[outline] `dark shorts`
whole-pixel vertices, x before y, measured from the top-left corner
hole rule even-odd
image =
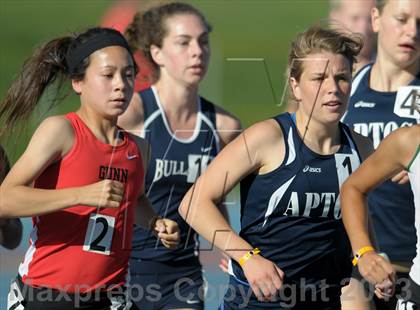
[[[107,309],[124,310],[129,309],[129,303],[127,301],[125,288],[121,287],[114,290],[105,292],[101,291],[97,291],[86,293],[73,294],[48,288],[37,288],[24,284],[19,276],[11,285],[11,288],[9,293],[7,310],[71,310],[75,309],[94,310],[103,310]]]
[[[131,309],[152,310],[159,310],[183,308],[202,310],[204,309],[204,291],[201,265],[193,264],[170,265],[162,263],[154,262],[136,261],[130,260],[130,284],[128,289],[131,302],[134,304]]]
[[[273,309],[284,310],[288,309],[301,310],[313,309],[314,310],[336,310],[341,309],[340,294],[341,296],[341,288],[337,287],[332,287],[321,290],[313,289],[315,290],[304,292],[300,287],[291,285],[284,285],[283,289],[279,291],[277,301],[273,302],[262,302],[258,301],[248,283],[239,280],[232,276],[230,276],[229,285],[219,310],[230,310],[245,309],[249,310],[266,309]]]

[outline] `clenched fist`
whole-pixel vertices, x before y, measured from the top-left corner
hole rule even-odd
[[[172,249],[177,247],[180,241],[180,233],[178,225],[175,221],[168,219],[164,218],[162,219],[157,219],[154,224],[153,230],[157,236],[165,247]]]
[[[78,198],[79,204],[98,207],[111,208],[118,208],[123,200],[124,191],[124,187],[123,183],[117,181],[107,180],[103,180],[96,183],[81,187],[79,191],[79,196]]]

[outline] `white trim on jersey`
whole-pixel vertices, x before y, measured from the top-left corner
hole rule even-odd
[[[371,65],[367,65],[366,67],[357,73],[357,74],[352,81],[352,85],[351,90],[350,97],[354,94],[360,83],[362,79],[365,75],[370,69],[373,66]]]
[[[161,113],[163,121],[168,133],[172,138],[173,139],[181,143],[190,143],[194,142],[200,131],[202,119],[201,114],[202,116],[201,109],[201,102],[199,97],[197,97],[197,108],[198,106],[197,117],[196,122],[193,134],[192,136],[186,139],[182,139],[177,137],[176,136],[171,130],[168,122],[158,94],[157,90],[155,86],[151,86],[151,88],[155,97],[156,102]],[[179,130],[179,132],[186,132],[186,130]]]
[[[146,133],[147,129],[148,126],[161,114],[161,110],[157,110],[154,112],[144,121],[143,130],[141,133],[141,137],[144,138],[145,138]]]
[[[34,227],[30,235],[30,240],[31,244],[25,254],[24,261],[19,265],[18,272],[19,274],[22,278],[28,274],[29,270],[29,265],[33,259],[36,249],[36,242],[38,238],[37,233],[37,225],[39,222],[39,217],[37,217],[37,223]]]
[[[343,130],[347,139],[348,140],[353,154],[354,154],[355,156],[356,154],[359,159],[361,162],[361,159],[357,151],[357,150],[356,146],[352,139],[346,131],[347,130]]]
[[[353,96],[353,95],[357,89],[362,79],[369,69],[371,68],[372,64],[368,65],[358,72],[352,81],[352,85],[351,90],[350,97]],[[348,108],[343,115],[341,119],[341,120],[344,124],[346,122],[344,121],[347,115],[348,111]]]
[[[10,289],[8,294],[7,305],[7,309],[10,310],[25,310],[25,308],[22,303],[24,303],[24,299],[20,289],[17,283],[17,279],[11,283]]]
[[[213,133],[213,135],[216,141],[217,151],[218,154],[220,150],[220,139],[216,129],[215,129],[214,125],[206,115],[200,112],[202,120],[210,127]]]
[[[272,195],[271,195],[266,213],[265,214],[265,218],[264,222],[262,226],[264,227],[265,226],[269,216],[271,215],[288,188],[296,176],[296,175],[280,186]]]
[[[283,184],[271,195],[265,216],[265,221],[264,219],[263,227],[265,226],[269,216],[273,213],[278,203],[281,199],[291,183],[294,180],[295,176],[293,176],[293,177]],[[288,145],[288,151],[289,149],[288,156],[286,166],[290,164],[295,161],[296,157],[296,155],[293,137],[293,130],[292,125],[289,129],[287,141]]]
[[[232,259],[229,259],[228,264],[228,274],[234,277],[237,282],[241,284],[246,286],[250,286],[248,282],[245,281],[238,278],[235,274],[233,270],[233,268]],[[223,303],[222,304],[223,306]]]
[[[290,164],[296,159],[296,155],[293,138],[293,131],[291,126],[289,129],[287,144],[288,142],[289,155],[286,164],[286,166]]]
[[[229,258],[228,263],[227,273],[230,275],[235,276],[235,275],[233,271],[232,260],[233,259]]]

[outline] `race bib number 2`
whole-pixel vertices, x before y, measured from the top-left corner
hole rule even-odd
[[[399,88],[396,98],[394,106],[394,113],[399,116],[407,118],[420,119],[420,86],[405,86]]]
[[[100,254],[106,255],[110,255],[111,250],[112,240],[114,230],[115,218],[111,216],[103,215],[94,213],[90,216],[87,230],[83,247],[84,251],[94,252]]]

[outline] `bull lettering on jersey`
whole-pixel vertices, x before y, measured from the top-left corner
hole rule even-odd
[[[198,177],[200,175],[204,172],[213,157],[206,155],[201,155],[189,154],[188,157],[188,162],[181,161],[160,159],[156,159],[155,175],[154,176],[153,182],[157,182],[163,178],[167,178],[171,176],[185,176],[188,183],[194,183]]]
[[[99,178],[103,180],[104,179],[106,179],[118,181],[123,183],[127,183],[128,177],[128,171],[127,169],[117,168],[105,166],[100,166],[99,171]]]
[[[305,193],[305,203],[304,207],[299,205],[299,197],[297,192],[292,192],[286,209],[284,213],[285,216],[294,217],[318,217],[325,218],[329,217],[330,212],[333,208],[333,215],[336,220],[341,218],[340,206],[337,201],[335,193]]]
[[[157,159],[156,159],[156,164],[155,173],[154,177],[153,182],[159,181],[163,177],[168,177],[172,175],[180,175],[187,176],[188,174],[188,168],[183,166],[186,164],[182,161],[171,160]]]
[[[401,127],[411,126],[416,122],[403,122],[400,127],[395,121],[383,122],[361,123],[354,123],[354,130],[364,136],[369,137],[372,139],[375,149],[376,149],[380,142],[388,135],[395,130]]]

